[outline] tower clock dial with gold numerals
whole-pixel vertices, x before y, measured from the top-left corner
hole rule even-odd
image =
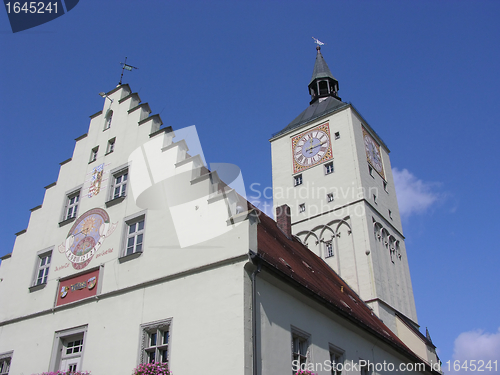
[[[293,155],[294,173],[296,173],[316,165],[333,158],[329,134],[329,125],[326,123],[296,136],[292,140],[292,149]]]
[[[370,165],[384,178],[384,174],[381,154],[380,151],[380,147],[376,141],[371,137],[365,129],[363,129],[363,137],[364,141],[367,160]]]

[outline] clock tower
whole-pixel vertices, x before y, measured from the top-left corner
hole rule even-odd
[[[285,204],[290,207],[292,234],[320,257],[343,278],[392,330],[396,333],[397,315],[417,327],[417,318],[408,262],[387,145],[355,108],[352,104],[342,102],[338,94],[339,84],[332,74],[321,53],[321,49],[317,45],[317,54],[312,77],[308,87],[311,98],[310,105],[289,124],[271,137],[273,184],[273,196],[275,208]]]

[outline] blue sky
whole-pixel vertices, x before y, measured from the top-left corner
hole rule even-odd
[[[87,132],[90,115],[103,108],[98,92],[113,90],[120,78],[120,63],[128,55],[128,62],[140,69],[125,73],[125,80],[166,124],[176,129],[196,124],[207,162],[231,162],[241,168],[249,196],[252,182],[271,187],[270,136],[287,125],[309,104],[307,85],[311,76],[316,52],[312,35],[327,43],[321,50],[334,76],[339,80],[341,99],[354,105],[390,148],[392,166],[396,169],[397,185],[419,323],[429,329],[443,362],[457,358],[500,359],[500,306],[498,272],[500,254],[495,236],[499,231],[499,150],[498,89],[500,85],[500,2],[494,1],[167,1],[82,1],[68,14],[36,28],[12,34],[5,11],[0,11],[0,102],[1,138],[0,233],[2,237],[0,256],[11,252],[17,232],[27,227],[30,209],[42,203],[45,186],[57,180],[59,163],[71,157],[75,138]]]

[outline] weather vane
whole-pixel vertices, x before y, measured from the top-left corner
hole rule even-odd
[[[325,43],[321,42],[321,41],[314,37],[311,38],[315,41],[313,42],[319,46],[325,45]]]
[[[132,71],[132,69],[139,69],[136,67],[132,66],[128,64],[126,64],[127,58],[126,56],[125,61],[126,62],[120,62],[120,63],[122,66],[122,70],[120,79],[119,84],[120,86],[122,83],[122,81],[124,70]]]

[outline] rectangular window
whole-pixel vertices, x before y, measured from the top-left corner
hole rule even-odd
[[[388,185],[386,181],[383,181],[383,186],[385,191],[388,192]]]
[[[115,142],[116,138],[113,138],[109,140],[107,146],[106,154],[112,153],[114,150]]]
[[[78,371],[82,371],[82,363],[87,326],[83,326],[72,329],[58,332],[57,331],[53,347],[53,355],[51,359],[50,367],[52,371],[70,371],[74,372]]]
[[[336,140],[340,138],[340,132],[335,132],[335,140]]]
[[[142,331],[142,335],[141,352],[140,363],[168,363],[169,359],[170,340],[170,333],[171,319],[154,322],[141,325]]]
[[[327,202],[332,202],[334,201],[334,197],[333,193],[328,193],[327,196]]]
[[[91,153],[89,163],[91,163],[95,161],[96,161],[98,155],[98,151],[99,147],[98,146],[94,148],[91,151]]]
[[[12,352],[1,353],[0,356],[0,375],[8,375],[9,373],[13,352],[11,351]]]
[[[373,195],[373,200],[376,205],[377,203],[377,197],[374,193]]]
[[[127,231],[126,244],[125,255],[129,255],[134,253],[138,253],[143,251],[143,245],[145,225],[145,219],[144,215],[137,218],[132,221],[127,222]]]
[[[79,201],[80,194],[80,190],[77,191],[67,196],[67,201],[64,220],[68,220],[69,219],[74,218],[77,216]]]
[[[325,169],[325,175],[333,173],[334,169],[333,164],[333,162],[329,162],[324,165]]]
[[[325,242],[325,256],[326,258],[331,257],[334,255],[333,249],[333,245],[331,241],[327,242]]]
[[[368,365],[364,365],[366,366],[362,366],[360,370],[360,374],[363,375],[370,375],[371,373],[371,372]]]
[[[301,185],[303,181],[302,176],[302,174],[294,176],[294,186],[296,186]]]
[[[392,211],[390,210],[388,210],[388,214],[390,219],[392,219]]]
[[[126,192],[128,177],[128,170],[125,170],[113,175],[114,181],[112,195],[111,199],[115,199],[117,198],[126,196]]]
[[[341,375],[343,366],[344,365],[343,356],[344,351],[341,349],[331,344],[330,345],[330,359],[332,366],[331,375]]]
[[[293,327],[292,328],[292,368],[295,369],[300,367],[301,368],[306,365],[308,361],[309,341],[309,335]],[[292,373],[295,374],[295,372]]]
[[[374,177],[373,173],[373,169],[369,164],[368,169],[369,167],[369,172],[370,176]]]
[[[38,263],[35,281],[33,285],[37,285],[46,284],[47,282],[49,271],[51,261],[51,257],[52,251],[38,255]]]
[[[299,206],[299,211],[300,213],[305,212],[305,203],[301,204]]]

